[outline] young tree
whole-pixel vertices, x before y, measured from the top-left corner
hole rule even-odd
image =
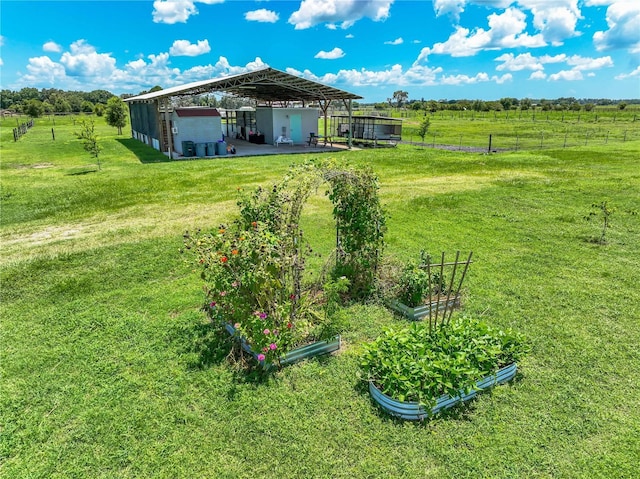
[[[126,126],[128,109],[125,103],[118,97],[114,96],[108,100],[105,111],[107,124],[118,129],[118,135],[122,135],[122,128]]]
[[[428,131],[428,129],[430,125],[430,118],[427,116],[425,116],[422,121],[418,130],[418,134],[423,142],[426,135]]]
[[[80,131],[76,133],[76,136],[83,141],[84,148],[92,157],[96,159],[98,167],[98,170],[101,170],[101,163],[99,158],[99,154],[102,148],[98,143],[98,139],[95,130],[94,119],[82,119],[80,122]]]

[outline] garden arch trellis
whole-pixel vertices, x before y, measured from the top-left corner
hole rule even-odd
[[[356,168],[332,161],[316,162],[312,161],[292,167],[281,183],[276,185],[269,191],[258,189],[249,197],[239,202],[245,227],[256,221],[263,221],[276,233],[282,235],[283,247],[293,255],[290,272],[294,293],[299,296],[305,261],[300,219],[306,200],[324,184],[329,184],[328,196],[333,206],[333,214],[336,224],[335,275],[348,277],[350,284],[350,292],[353,297],[363,297],[371,293],[374,288],[379,264],[384,247],[385,215],[378,196],[378,177],[367,167]]]

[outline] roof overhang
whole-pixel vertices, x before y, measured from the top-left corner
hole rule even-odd
[[[231,76],[195,82],[124,99],[128,102],[142,102],[158,100],[173,97],[190,96],[223,91],[238,97],[249,98],[268,103],[275,102],[306,102],[340,100],[353,100],[362,99],[361,96],[320,83],[302,78],[279,70],[268,67],[263,69]]]

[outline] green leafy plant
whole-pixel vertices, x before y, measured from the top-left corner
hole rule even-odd
[[[378,196],[379,183],[377,177],[370,168],[356,169],[341,168],[331,164],[323,166],[324,176],[332,186],[328,194],[333,204],[333,215],[336,221],[338,244],[334,277],[345,276],[350,279],[350,293],[355,297],[366,297],[375,292],[378,268],[384,248],[384,234],[386,230],[386,217]]]
[[[431,262],[431,256],[424,251],[420,251],[420,262],[412,261],[408,262],[402,269],[398,279],[397,284],[394,289],[395,298],[407,306],[414,307],[422,305],[428,296],[446,295],[446,282],[444,275],[440,275],[439,271],[432,271],[429,273],[425,265]]]
[[[432,331],[425,323],[413,323],[408,327],[398,330],[388,329],[372,343],[365,345],[360,363],[368,380],[373,382],[382,392],[397,400],[417,402],[429,408],[434,407],[439,396],[446,395],[457,396],[461,391],[470,392],[478,380],[496,372],[499,368],[519,360],[530,348],[522,335],[511,330],[497,330],[476,319],[464,317]]]
[[[600,221],[602,227],[599,239],[596,242],[600,244],[607,244],[606,234],[608,229],[611,228],[611,218],[615,211],[615,208],[609,206],[607,200],[599,203],[593,203],[591,206],[592,209],[589,214],[585,216],[585,220],[590,221]]]

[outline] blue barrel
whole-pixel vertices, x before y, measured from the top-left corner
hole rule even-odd
[[[226,142],[222,141],[220,141],[216,143],[216,154],[219,155],[225,155],[227,154],[227,150],[226,149],[227,145]]]
[[[212,156],[216,155],[216,153],[215,142],[207,142],[206,144],[207,156]]]
[[[196,156],[199,157],[205,157],[206,155],[206,143],[196,143],[195,147],[196,151]]]

